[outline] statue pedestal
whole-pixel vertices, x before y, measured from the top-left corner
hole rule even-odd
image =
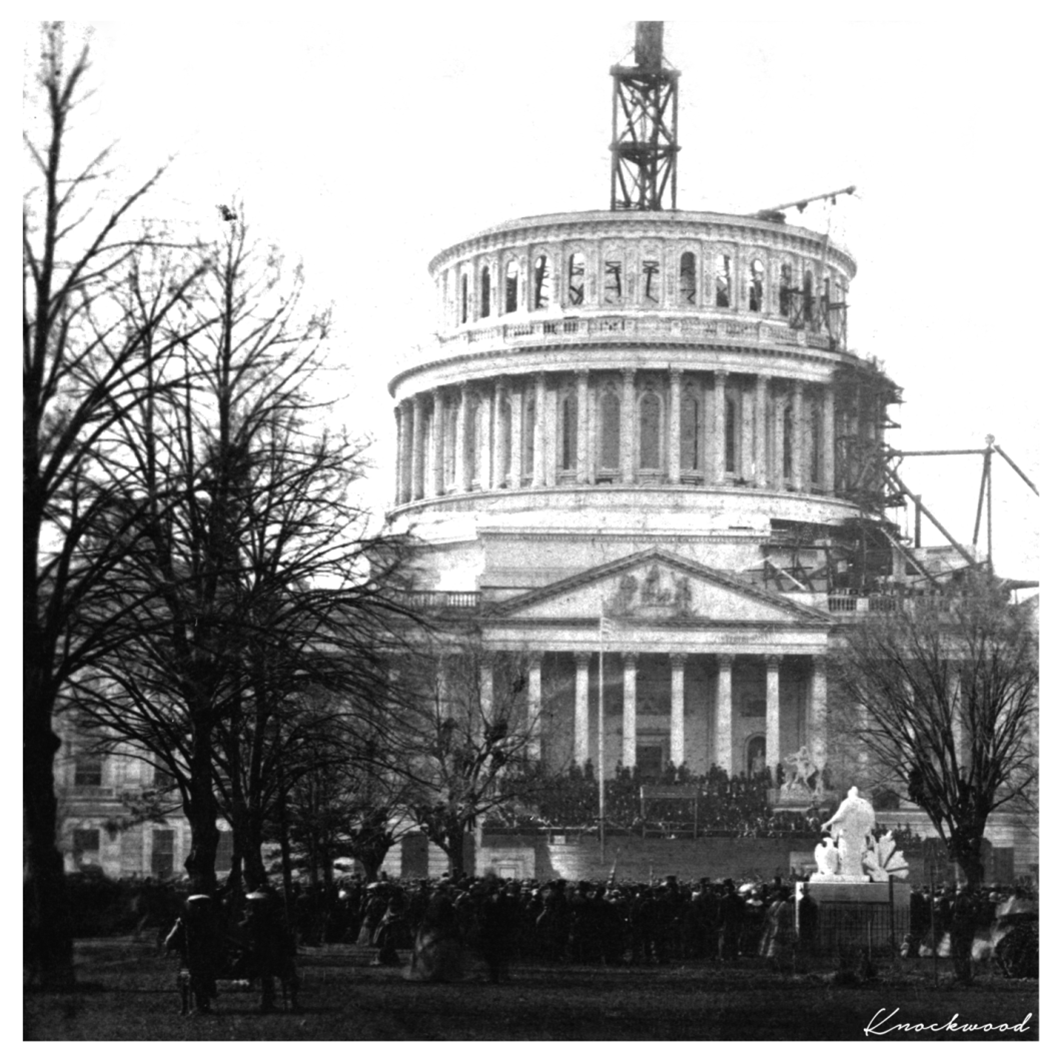
[[[909,931],[909,917],[911,885],[905,881],[873,882],[868,879],[836,876],[796,884],[796,919],[798,931],[805,907],[801,908],[801,900],[807,895],[815,904],[815,942],[819,953],[826,954],[840,949],[869,948],[873,953],[884,954],[896,951]]]

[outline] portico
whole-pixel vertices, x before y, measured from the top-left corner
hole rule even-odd
[[[483,636],[491,650],[525,652],[529,674],[527,712],[541,728],[541,756],[553,771],[589,761],[612,777],[618,764],[652,774],[669,762],[700,774],[715,764],[734,774],[776,764],[803,745],[824,749],[826,684],[824,657],[829,620],[820,613],[716,571],[658,550],[651,550],[516,597],[497,608]],[[602,764],[597,750],[603,694],[604,755]]]

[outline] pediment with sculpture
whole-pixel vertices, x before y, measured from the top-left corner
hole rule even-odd
[[[702,621],[713,623],[763,623],[796,626],[828,626],[829,618],[816,610],[790,601],[775,591],[759,587],[736,576],[660,550],[651,550],[605,564],[529,592],[503,603],[497,611],[506,617],[524,619],[595,619],[604,616],[621,623],[664,624]]]

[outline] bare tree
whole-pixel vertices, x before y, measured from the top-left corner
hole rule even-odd
[[[193,838],[185,866],[197,890],[213,890],[219,815],[231,818],[236,846],[256,883],[264,872],[260,857],[262,829],[275,788],[275,762],[303,737],[308,723],[303,696],[311,688],[343,693],[360,704],[378,704],[386,695],[387,660],[408,629],[407,612],[390,589],[403,563],[402,539],[368,533],[368,516],[352,495],[365,466],[362,446],[319,425],[325,406],[310,393],[321,370],[328,317],[300,313],[301,275],[289,276],[276,249],[256,247],[236,209],[228,209],[219,246],[186,308],[196,336],[182,343],[183,383],[116,425],[112,441],[136,470],[128,502],[139,513],[132,526],[136,541],[114,573],[110,606],[122,614],[126,637],[79,690],[80,710],[107,730],[159,755],[176,779]],[[139,590],[136,606],[128,605],[130,586]],[[125,522],[125,506],[116,506],[116,521]]]
[[[989,814],[1003,806],[1025,802],[1037,779],[1038,653],[1036,616],[1031,603],[1014,604],[987,575],[971,575],[943,596],[899,601],[896,610],[874,615],[847,628],[833,659],[846,701],[838,719],[842,733],[859,741],[885,778],[906,787],[910,798],[925,811],[946,844],[951,858],[973,886],[982,882],[981,844]]]
[[[42,50],[35,83],[27,92],[27,115],[33,127],[23,138],[36,181],[24,197],[23,250],[23,700],[25,861],[24,942],[27,961],[41,983],[60,984],[72,981],[72,953],[61,858],[56,848],[57,808],[52,766],[60,743],[53,729],[53,714],[67,682],[110,652],[120,632],[115,622],[82,623],[99,586],[122,559],[131,538],[99,535],[101,516],[113,517],[113,498],[122,493],[127,471],[110,462],[101,441],[115,424],[145,403],[152,386],[152,373],[170,361],[183,335],[175,330],[159,341],[161,327],[197,280],[203,260],[146,275],[140,268],[146,253],[159,244],[158,238],[137,228],[136,210],[163,174],[161,168],[127,194],[110,199],[109,147],[82,161],[69,160],[70,120],[81,104],[89,62],[87,46],[70,59],[65,56],[63,25],[51,22],[42,28]],[[128,313],[130,284],[138,284],[142,312],[135,318]]]
[[[525,800],[532,800],[541,782],[541,764],[538,757],[539,719],[533,717],[528,705],[526,663],[517,653],[495,653],[483,648],[475,635],[460,644],[460,651],[441,654],[407,664],[401,679],[416,689],[405,698],[414,705],[402,734],[404,768],[415,783],[407,809],[426,835],[446,853],[454,876],[464,871],[464,839],[489,812]]]

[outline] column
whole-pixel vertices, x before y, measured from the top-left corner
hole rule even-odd
[[[513,488],[518,488],[522,485],[523,473],[523,395],[522,388],[512,387],[509,392],[510,410],[510,455],[508,481],[508,485]]]
[[[634,368],[622,369],[622,382],[620,420],[620,461],[622,482],[628,484],[634,482],[634,433],[636,428],[635,411]]]
[[[812,661],[813,668],[811,681],[809,721],[810,751],[819,770],[823,769],[827,760],[827,717],[826,713],[827,695],[826,658],[822,656],[813,656]]]
[[[433,414],[434,450],[433,485],[434,496],[443,496],[445,488],[444,476],[445,470],[444,448],[445,428],[445,406],[442,389],[436,387],[433,392],[434,408]]]
[[[493,716],[493,672],[492,663],[481,663],[480,668],[480,707],[484,720],[490,720]]]
[[[576,481],[582,485],[590,481],[589,464],[589,401],[588,370],[584,369],[577,372],[577,442],[576,465]]]
[[[680,439],[681,405],[681,380],[682,374],[680,369],[670,369],[670,392],[668,430],[668,482],[675,484],[680,482],[681,473],[680,464],[681,460]]]
[[[413,398],[412,419],[412,468],[411,495],[410,500],[417,500],[425,497],[424,480],[424,464],[425,452],[423,396],[418,394]]]
[[[622,735],[622,765],[631,768],[636,764],[636,705],[637,653],[623,653],[623,712]]]
[[[774,443],[773,482],[777,489],[783,489],[785,484],[784,469],[784,422],[785,400],[782,395],[776,395],[774,403]]]
[[[466,453],[466,438],[468,406],[468,383],[460,383],[459,394],[459,402],[457,412],[456,435],[454,462],[455,476],[455,491],[464,492],[469,489],[468,477],[471,470],[467,467]]]
[[[723,371],[715,371],[714,376],[714,443],[713,447],[714,465],[714,477],[716,484],[723,485],[726,480],[726,400],[725,389],[727,373]]]
[[[732,668],[734,656],[730,655],[718,655],[717,660],[719,669],[717,677],[716,694],[716,721],[715,760],[717,764],[731,774],[733,769],[732,710]]]
[[[685,692],[685,664],[688,657],[683,653],[671,653],[671,704],[670,727],[670,758],[676,767],[684,763],[685,755],[684,712]]]
[[[559,437],[558,420],[558,411],[559,389],[554,388],[546,391],[544,443],[543,449],[544,479],[546,486],[555,486],[557,479]]]
[[[403,419],[401,413],[401,407],[400,403],[394,407],[396,434],[395,479],[394,504],[399,506],[402,502],[403,470],[403,452],[404,448],[403,429]]]
[[[823,463],[822,474],[822,486],[825,493],[829,496],[835,492],[835,414],[833,390],[830,383],[825,383],[823,397],[822,434]]]
[[[804,487],[804,454],[805,450],[804,439],[805,433],[803,399],[803,381],[796,381],[793,388],[792,409],[792,460],[793,486],[796,491],[802,491]]]
[[[574,761],[581,768],[590,756],[589,749],[589,673],[590,653],[582,652],[575,654],[576,670],[574,726]]]
[[[780,657],[776,655],[769,655],[765,657],[766,673],[766,764],[772,771],[776,771],[776,767],[780,759],[780,700],[779,679]]]
[[[541,681],[542,653],[530,653],[529,661],[527,709],[528,713],[528,757],[533,760],[541,760],[541,690],[542,686]]]
[[[756,390],[754,436],[755,468],[755,485],[761,488],[766,486],[767,481],[766,456],[767,388],[769,377],[761,374],[756,377]]]
[[[502,429],[506,383],[502,380],[497,380],[494,386],[494,396],[492,416],[492,452],[490,485],[493,490],[501,489],[504,485],[504,437]]]
[[[538,373],[536,377],[534,437],[533,474],[533,486],[540,487],[545,485],[545,446],[546,382],[544,373]]]

